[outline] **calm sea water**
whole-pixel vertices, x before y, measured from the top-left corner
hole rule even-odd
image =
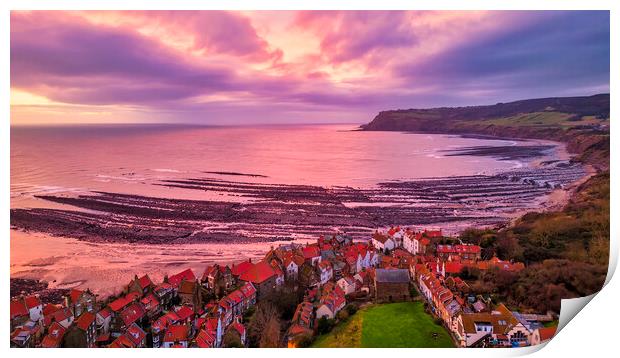
[[[86,192],[94,190],[182,198],[201,198],[209,194],[181,189],[163,189],[152,184],[166,179],[208,177],[228,180],[291,184],[366,187],[388,180],[494,173],[520,164],[486,157],[443,157],[442,150],[479,145],[512,145],[512,141],[463,138],[457,136],[354,131],[355,126],[347,125],[248,127],[200,127],[123,125],[118,126],[44,127],[19,127],[11,129],[11,207],[26,207],[47,205],[31,198],[35,194],[75,192]],[[265,177],[237,176],[210,174],[204,172],[231,172],[261,175]]]
[[[11,127],[11,207],[38,207],[55,205],[32,197],[37,194],[65,194],[86,193],[94,190],[175,198],[203,199],[212,194],[199,191],[170,188],[154,185],[165,179],[207,177],[234,181],[331,186],[367,187],[390,180],[494,173],[525,164],[485,157],[446,157],[442,150],[474,146],[495,146],[518,145],[512,141],[463,138],[458,136],[354,131],[355,125],[239,127],[205,127],[120,125],[116,126],[50,127]],[[112,292],[136,273],[148,273],[155,278],[189,266],[200,272],[208,262],[226,262],[262,255],[269,244],[195,244],[183,246],[112,244],[96,244],[12,230],[11,235],[11,276],[44,279],[59,287],[90,287],[99,292]],[[257,176],[238,176],[210,174],[204,172],[231,172],[261,175]]]

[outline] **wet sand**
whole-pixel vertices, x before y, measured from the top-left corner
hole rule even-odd
[[[68,209],[35,208],[11,210],[11,224],[13,228],[92,242],[100,242],[158,244],[267,242],[342,233],[357,239],[366,239],[375,228],[392,225],[423,226],[442,224],[490,226],[505,224],[519,212],[537,209],[545,205],[551,195],[585,176],[586,172],[581,165],[565,162],[553,162],[534,168],[523,168],[492,175],[482,175],[384,182],[373,188],[334,187],[330,188],[307,185],[266,184],[230,181],[211,178],[190,178],[183,180],[164,180],[156,185],[223,194],[243,198],[243,202],[207,200],[186,200],[102,192],[85,195],[44,195],[37,198],[63,205]]]

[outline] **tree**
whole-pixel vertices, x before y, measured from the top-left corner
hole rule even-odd
[[[233,329],[228,329],[223,338],[223,346],[227,348],[243,348],[243,345],[241,341],[241,338],[237,330]]]
[[[250,346],[257,347],[264,343],[263,338],[268,332],[268,328],[273,328],[277,322],[279,328],[279,313],[275,305],[268,301],[260,301],[256,307],[256,311],[250,319],[247,329]],[[275,324],[272,320],[276,320]],[[277,331],[279,337],[279,330],[278,332]]]
[[[335,320],[333,319],[328,319],[327,316],[323,316],[318,320],[318,324],[317,329],[318,334],[322,334],[329,333],[333,328],[335,324]]]
[[[280,322],[278,318],[273,315],[267,322],[264,331],[261,336],[259,347],[262,348],[275,348],[279,347],[280,343],[280,330],[281,332]]]
[[[499,257],[506,260],[513,260],[522,261],[523,257],[523,249],[520,245],[518,240],[513,233],[508,233],[500,237],[496,242],[496,252]]]

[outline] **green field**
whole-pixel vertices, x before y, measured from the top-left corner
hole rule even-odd
[[[515,116],[481,121],[486,124],[491,124],[505,126],[560,126],[571,125],[571,121],[567,121],[573,116],[571,114],[555,112],[535,112],[531,113],[527,113]]]
[[[390,347],[431,348],[454,347],[453,342],[445,328],[435,323],[430,315],[424,312],[423,302],[405,302],[371,306],[360,310],[346,321],[338,325],[328,334],[317,337],[312,347],[362,347],[366,348],[379,347]],[[437,333],[437,337],[433,337],[433,333]]]

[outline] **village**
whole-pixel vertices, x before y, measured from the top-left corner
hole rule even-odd
[[[551,323],[557,319],[553,313],[523,313],[509,310],[502,302],[493,302],[488,296],[472,294],[469,285],[459,276],[463,269],[518,271],[525,267],[523,263],[503,261],[496,257],[486,260],[482,259],[480,246],[460,243],[447,244],[441,229],[419,230],[394,227],[376,231],[368,241],[355,242],[345,235],[321,236],[314,242],[303,244],[292,243],[271,248],[260,261],[247,260],[229,265],[210,264],[199,276],[190,269],[165,277],[162,282],[154,283],[147,273],[142,273],[124,286],[121,294],[103,299],[88,290],[72,289],[61,304],[43,302],[38,295],[21,295],[12,298],[10,306],[11,347],[163,348],[276,347],[308,347],[318,335],[325,333],[364,306],[414,301],[423,301],[427,312],[447,331],[456,347],[521,347],[543,343],[551,339],[557,330]],[[277,322],[275,316],[287,317],[284,322]]]

